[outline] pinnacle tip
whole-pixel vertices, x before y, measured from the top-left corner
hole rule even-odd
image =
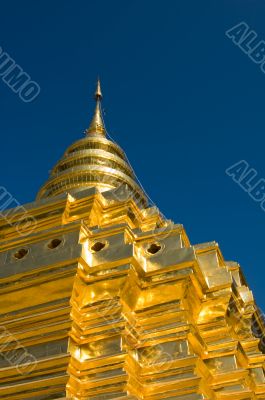
[[[98,99],[102,99],[103,96],[102,95],[101,86],[99,77],[98,76],[97,83],[95,94],[95,98]]]

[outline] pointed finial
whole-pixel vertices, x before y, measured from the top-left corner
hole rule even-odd
[[[94,96],[96,101],[96,105],[93,117],[91,122],[89,128],[85,131],[87,135],[91,136],[93,135],[97,135],[106,136],[106,131],[102,114],[101,105],[102,95],[100,81],[98,77],[97,84],[95,94]]]
[[[103,98],[101,88],[100,80],[98,77],[97,82],[97,84],[95,94],[95,98],[96,100],[99,99],[101,100]]]

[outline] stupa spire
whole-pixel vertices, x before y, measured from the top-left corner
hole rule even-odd
[[[106,131],[104,122],[102,114],[101,105],[102,95],[100,81],[98,78],[97,83],[96,90],[94,96],[96,103],[94,114],[89,127],[86,131],[87,136],[88,135],[97,135],[106,136]]]

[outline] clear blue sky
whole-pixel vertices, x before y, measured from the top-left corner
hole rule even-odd
[[[192,243],[217,240],[227,260],[235,260],[240,263],[259,304],[265,311],[264,285],[265,213],[225,172],[226,168],[243,158],[256,170],[261,178],[265,178],[265,73],[225,36],[225,31],[242,20],[258,33],[259,39],[265,39],[265,2],[256,0],[154,1],[73,1],[65,0],[25,1],[14,0],[1,5],[0,45],[41,87],[41,93],[33,103],[24,103],[0,79],[1,130],[2,134],[0,166],[0,185],[4,186],[22,203],[30,202],[48,176],[48,172],[69,145],[82,136],[89,122],[93,107],[92,95],[97,74],[101,76],[104,96],[105,121],[110,134],[125,150],[138,176],[149,195],[167,217],[184,224]]]

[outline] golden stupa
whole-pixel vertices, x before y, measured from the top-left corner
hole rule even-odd
[[[0,285],[0,400],[51,400],[55,399],[94,400],[218,400],[244,400],[265,399],[264,354],[264,322],[238,264],[224,259],[216,242],[191,245],[183,227],[165,218],[156,207],[151,206],[122,149],[107,137],[101,110],[102,93],[98,81],[95,95],[96,109],[85,137],[72,144],[52,170],[49,179],[40,190],[35,202],[21,206],[17,204],[1,213],[0,226],[1,262]],[[12,203],[11,195],[0,187],[0,205]]]

